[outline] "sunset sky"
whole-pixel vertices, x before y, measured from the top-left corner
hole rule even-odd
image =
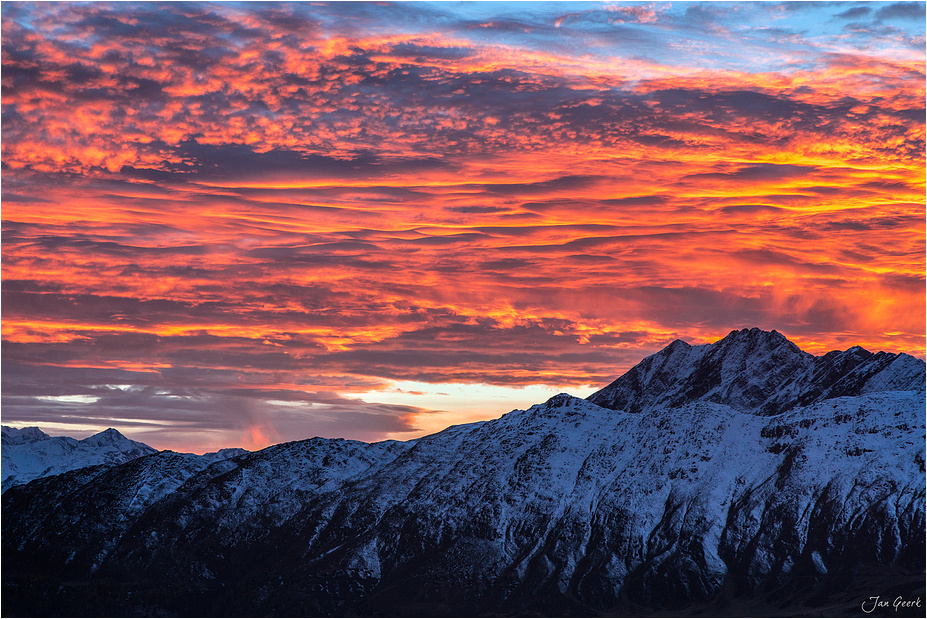
[[[80,437],[111,426],[154,447],[200,452],[233,446],[249,448],[315,436],[401,440],[537,403],[563,390],[584,397],[678,337],[694,344],[714,341],[737,327],[776,329],[815,355],[853,345],[925,356],[925,6],[923,2],[743,3],[28,3],[2,3],[2,421]]]

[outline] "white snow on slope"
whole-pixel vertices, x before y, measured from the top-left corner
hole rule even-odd
[[[0,453],[2,460],[2,492],[12,486],[25,483],[35,479],[97,464],[119,464],[141,456],[157,453],[155,449],[143,443],[130,440],[112,428],[82,440],[62,436],[52,437],[35,427],[17,428],[3,426]]]

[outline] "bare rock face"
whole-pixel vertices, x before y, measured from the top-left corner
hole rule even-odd
[[[924,363],[907,355],[873,354],[858,348],[817,357],[802,352],[778,333],[737,331],[715,344],[693,347],[678,340],[585,401],[562,393],[547,402],[490,421],[454,427],[416,441],[375,443],[322,439],[288,443],[218,461],[164,452],[113,467],[86,468],[12,488],[3,495],[3,612],[8,615],[127,614],[286,616],[357,615],[413,616],[658,614],[664,612],[717,615],[774,614],[860,615],[860,604],[873,595],[924,599]]]

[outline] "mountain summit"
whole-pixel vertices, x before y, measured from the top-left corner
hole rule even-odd
[[[461,425],[413,441],[373,443],[319,438],[282,444],[211,463],[200,457],[163,451],[116,466],[84,469],[10,488],[3,496],[3,615],[150,615],[257,616],[626,615],[680,613],[711,615],[858,615],[864,600],[924,598],[924,363],[912,357],[853,348],[814,358],[776,332],[738,330],[716,343],[696,347],[677,340],[586,400],[565,394],[490,421]],[[923,609],[902,607],[895,617]]]
[[[836,351],[817,357],[804,352],[780,333],[753,328],[734,331],[716,343],[694,346],[677,339],[659,352],[645,359],[611,384],[586,399],[602,407],[631,412],[642,412],[697,401],[717,402],[741,411],[765,415],[777,414],[797,405],[806,405],[838,396],[858,396],[868,392],[884,390],[913,390],[924,387],[924,362],[904,353],[872,353],[860,347],[854,347],[846,351]]]
[[[120,464],[139,457],[156,453],[157,450],[143,443],[128,439],[112,427],[82,440],[61,436],[51,437],[36,427],[16,428],[2,425],[2,492],[14,485],[23,484],[37,478],[95,465],[105,464],[109,465]]]

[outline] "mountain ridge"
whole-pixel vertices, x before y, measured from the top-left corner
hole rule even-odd
[[[904,353],[870,352],[858,346],[842,351],[833,351],[817,357],[803,351],[776,330],[768,332],[753,328],[733,331],[716,343],[694,346],[677,339],[660,351],[646,358],[612,383],[588,397],[589,401],[608,408],[639,412],[663,406],[673,406],[685,401],[705,400],[727,404],[735,409],[765,415],[773,415],[796,405],[804,405],[834,397],[861,395],[868,389],[894,388],[905,391],[922,387],[923,361]],[[892,365],[898,365],[890,373],[897,383],[892,385],[878,384],[888,379],[885,371]],[[751,362],[751,368],[744,367],[747,357]]]
[[[53,475],[88,466],[120,464],[139,457],[156,453],[157,450],[143,443],[126,438],[118,430],[111,428],[80,440],[64,436],[50,436],[36,427],[17,428],[2,426],[2,450],[0,454],[3,474],[2,487],[3,492],[15,485],[26,483],[37,478]]]
[[[606,407],[566,394],[492,420],[451,427],[414,441],[369,443],[318,438],[292,442],[210,463],[163,451],[119,466],[79,470],[14,488],[3,495],[3,613],[25,609],[83,614],[319,615],[644,614],[700,608],[715,615],[734,604],[749,604],[761,614],[802,614],[827,607],[829,614],[855,614],[869,594],[923,595],[924,542],[923,361],[918,388],[896,389],[913,383],[907,362],[881,361],[878,372],[860,372],[852,384],[858,395],[802,392],[812,401],[770,416],[752,411],[766,401],[752,395],[753,367],[733,389],[725,373],[755,354],[729,340],[725,359],[712,358],[721,380],[685,402],[630,411]],[[659,377],[695,373],[686,347],[675,343],[664,349],[676,362],[643,365],[637,385],[668,385]],[[872,357],[856,351],[835,366],[838,382]],[[767,346],[755,333],[756,349],[787,361],[800,357],[781,342]],[[782,377],[778,383],[793,400],[802,382]],[[801,360],[791,373],[815,367]],[[711,398],[724,396],[747,411]],[[667,402],[665,389],[647,392]],[[697,382],[686,393],[699,393]]]
[[[118,465],[160,451],[144,443],[127,438],[115,428],[110,428],[83,439],[77,439],[66,436],[50,436],[37,427],[16,428],[2,425],[2,493],[12,486],[24,484],[37,479],[87,467]],[[208,463],[248,453],[242,448],[228,448],[198,456]]]

